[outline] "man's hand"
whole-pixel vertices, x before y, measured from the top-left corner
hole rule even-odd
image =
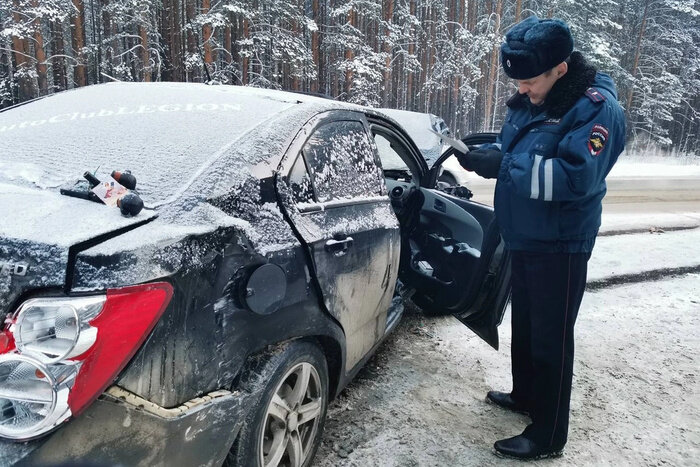
[[[497,178],[499,171],[503,155],[500,151],[493,149],[477,149],[464,154],[456,153],[460,163],[466,170],[475,172],[480,176],[486,178]]]

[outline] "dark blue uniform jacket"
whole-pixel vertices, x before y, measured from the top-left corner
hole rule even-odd
[[[618,102],[614,84],[608,75],[598,72],[593,83],[561,118],[552,118],[547,111],[534,115],[526,95],[509,100],[509,109],[499,139],[503,156],[496,187],[494,205],[501,232],[508,248],[522,251],[578,253],[591,251],[601,222],[602,200],[606,192],[605,179],[624,147],[625,130],[624,115]]]

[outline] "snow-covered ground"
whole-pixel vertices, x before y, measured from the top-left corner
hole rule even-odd
[[[607,207],[604,207],[604,213],[600,230],[601,235],[624,232],[639,232],[644,231],[653,232],[661,230],[667,231],[671,231],[675,229],[683,229],[695,227],[700,227],[700,202],[695,206],[688,206],[692,209],[682,209],[676,212],[616,213],[606,214]]]
[[[656,233],[633,234],[599,237],[589,263],[588,278],[589,282],[622,275],[627,275],[646,272],[661,269],[670,269],[693,266],[700,266],[700,228],[694,229]]]
[[[655,158],[650,157],[644,158],[628,158],[623,154],[610,172],[608,176],[613,178],[620,177],[679,177],[700,176],[700,158],[691,159],[689,158],[663,158],[659,157]]]
[[[606,278],[635,277],[631,283],[589,290],[584,297],[576,329],[577,343],[569,441],[563,458],[537,462],[550,465],[696,465],[700,464],[700,259],[700,228],[659,233],[641,230],[699,225],[695,210],[690,216],[649,214],[644,216],[605,215],[603,223],[609,230],[632,230],[638,233],[599,237],[589,265],[589,284],[604,283]],[[523,465],[495,457],[492,452],[493,441],[520,433],[530,419],[487,404],[483,399],[489,389],[510,389],[510,309],[499,331],[502,345],[497,353],[452,317],[427,318],[410,309],[396,332],[338,400],[332,404],[322,446],[316,464],[322,466],[354,466]],[[652,281],[644,280],[645,271],[684,268],[693,272]]]

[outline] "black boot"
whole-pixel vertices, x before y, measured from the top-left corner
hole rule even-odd
[[[534,442],[523,435],[519,435],[514,437],[498,441],[494,443],[495,454],[500,457],[511,458],[523,460],[535,460],[554,457],[560,457],[563,453],[563,446],[559,447],[550,447],[544,448],[538,445]]]
[[[517,402],[512,398],[510,393],[506,393],[497,391],[488,391],[486,400],[489,402],[511,411],[512,411],[526,415],[529,415],[529,411],[527,407]]]

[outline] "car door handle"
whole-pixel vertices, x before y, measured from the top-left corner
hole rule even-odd
[[[443,213],[446,213],[446,204],[444,201],[437,199],[435,199],[434,205],[434,209]]]
[[[347,238],[337,240],[333,239],[327,240],[325,244],[325,250],[329,252],[334,253],[337,257],[343,254],[352,246],[354,242],[353,238],[348,236]]]

